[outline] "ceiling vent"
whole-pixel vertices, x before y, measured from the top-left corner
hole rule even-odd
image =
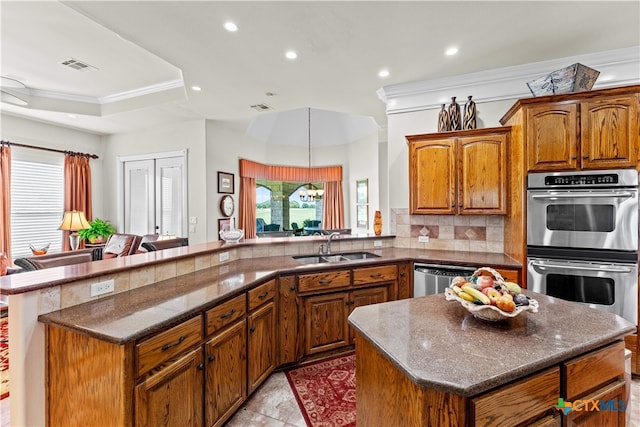
[[[266,104],[255,104],[257,105],[252,105],[251,108],[255,110],[260,112],[269,110],[273,110],[273,108]]]
[[[86,63],[76,59],[72,58],[69,59],[61,62],[62,65],[66,66],[75,70],[82,71],[97,71],[98,69]]]

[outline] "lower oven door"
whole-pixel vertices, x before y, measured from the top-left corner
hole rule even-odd
[[[577,260],[568,260],[550,259],[530,257],[527,261],[528,286],[532,291],[584,304],[588,306],[619,315],[637,326],[638,298],[638,264],[616,263],[605,263]]]

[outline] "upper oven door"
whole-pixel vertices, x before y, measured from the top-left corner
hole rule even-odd
[[[528,190],[527,221],[527,246],[546,246],[576,248],[595,248],[613,250],[638,251],[638,190],[634,189],[552,190]]]

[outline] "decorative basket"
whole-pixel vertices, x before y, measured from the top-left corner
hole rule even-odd
[[[450,288],[445,288],[445,298],[450,301],[454,300],[459,302],[465,309],[478,318],[489,321],[498,321],[516,317],[522,312],[529,311],[536,313],[539,307],[539,303],[534,299],[528,299],[529,305],[516,306],[515,310],[511,312],[506,312],[493,305],[478,305],[458,297],[454,291]],[[495,283],[504,289],[506,289],[505,281],[498,271],[488,267],[483,267],[476,270],[470,278],[471,281],[479,276],[483,272],[489,272],[494,278]]]
[[[600,73],[599,71],[590,68],[579,63],[576,63],[562,69],[554,71],[543,77],[528,82],[527,85],[534,96],[540,96],[588,91],[592,88]]]

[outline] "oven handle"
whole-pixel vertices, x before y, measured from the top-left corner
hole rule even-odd
[[[633,197],[634,193],[626,191],[622,192],[612,191],[613,192],[593,193],[570,193],[564,194],[536,194],[531,196],[531,198],[536,199],[549,199],[553,200],[565,198],[596,198],[615,197],[624,198]]]
[[[631,268],[623,267],[614,267],[607,265],[597,266],[593,267],[562,264],[555,264],[542,261],[531,261],[531,265],[539,267],[555,268],[575,270],[592,271],[599,271],[619,273],[629,273],[632,271]]]

